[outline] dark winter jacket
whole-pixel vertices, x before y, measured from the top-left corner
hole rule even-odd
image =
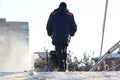
[[[47,23],[47,31],[48,35],[52,37],[52,40],[53,44],[58,43],[68,43],[69,39],[68,40],[69,36],[73,36],[74,36],[74,35],[77,29],[77,26],[74,20],[74,18],[73,14],[68,11],[67,9],[63,8],[59,8],[55,10],[51,13]]]

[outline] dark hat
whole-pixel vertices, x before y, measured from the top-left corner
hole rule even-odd
[[[67,4],[65,2],[61,2],[59,6],[59,8],[67,8]]]

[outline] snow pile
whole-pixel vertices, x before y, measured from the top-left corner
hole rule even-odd
[[[115,71],[107,72],[103,71],[105,72],[10,72],[12,73],[8,72],[9,73],[5,72],[7,73],[4,72],[0,72],[0,80],[120,80],[120,71]]]

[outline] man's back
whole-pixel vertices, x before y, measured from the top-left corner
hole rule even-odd
[[[59,8],[57,9],[52,12],[50,18],[52,19],[49,19],[47,26],[47,28],[48,32],[52,33],[49,35],[52,35],[53,41],[54,42],[67,42],[68,41],[68,37],[69,35],[73,36],[70,34],[74,34],[76,30],[76,23],[75,25],[73,14],[71,13],[66,9],[62,8]]]

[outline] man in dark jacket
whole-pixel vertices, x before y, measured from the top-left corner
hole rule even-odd
[[[59,71],[65,71],[66,69],[66,65],[67,51],[67,47],[70,40],[70,38],[72,35],[73,37],[77,29],[77,26],[74,20],[74,17],[72,13],[68,11],[67,6],[65,2],[61,2],[59,6],[60,7],[56,9],[51,13],[47,23],[47,30],[48,36],[51,36],[53,45],[55,45],[55,49],[57,54],[58,64]]]

